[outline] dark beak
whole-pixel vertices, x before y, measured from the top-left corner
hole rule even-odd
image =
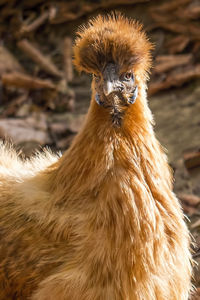
[[[115,91],[115,82],[113,82],[109,80],[105,81],[104,80],[103,91],[106,97],[110,94]]]
[[[117,82],[119,81],[118,74],[118,66],[116,64],[112,63],[108,63],[103,71],[103,81],[104,79],[103,87],[103,91],[106,97],[110,94],[115,91],[117,91]]]

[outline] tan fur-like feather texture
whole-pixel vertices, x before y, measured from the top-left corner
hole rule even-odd
[[[125,68],[134,70],[138,87],[138,96],[135,103],[127,107],[120,127],[113,127],[108,111],[96,103],[95,98],[94,81],[90,108],[83,127],[74,140],[71,146],[61,158],[56,157],[48,152],[42,156],[38,154],[29,161],[22,161],[10,147],[1,145],[0,162],[0,300],[155,300],[187,300],[191,285],[191,256],[189,248],[190,240],[180,205],[172,190],[172,179],[165,155],[154,135],[152,124],[152,116],[147,104],[145,75],[149,68],[150,57],[149,51],[151,47],[139,25],[120,16],[103,17],[99,16],[82,30],[75,46],[75,63],[79,70],[95,73],[99,72],[99,66],[112,58],[121,63],[121,69]]]
[[[119,13],[112,13],[111,15],[105,16],[100,15],[96,18],[90,21],[87,26],[82,26],[77,34],[76,44],[74,48],[74,63],[78,70],[81,71],[98,74],[107,62],[112,61],[118,63],[124,72],[131,69],[133,66],[139,70],[141,76],[146,75],[151,65],[150,49],[152,49],[152,45],[148,40],[141,26],[137,21],[125,18]]]

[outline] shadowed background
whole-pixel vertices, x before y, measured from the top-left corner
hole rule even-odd
[[[10,139],[26,156],[30,156],[35,150],[44,146],[50,146],[54,151],[67,149],[76,133],[80,129],[89,105],[90,97],[90,86],[91,78],[85,74],[78,75],[72,65],[72,48],[76,30],[78,26],[99,13],[106,13],[115,9],[143,23],[148,35],[155,46],[153,53],[153,68],[148,92],[149,98],[149,104],[155,117],[155,130],[159,140],[167,150],[170,164],[174,172],[175,179],[174,188],[182,204],[184,210],[191,220],[189,227],[196,240],[195,259],[200,261],[200,130],[200,2],[193,0],[158,1],[139,0],[59,1],[29,0],[30,1],[0,0],[0,135],[1,139]],[[200,271],[196,269],[196,286],[200,285]]]

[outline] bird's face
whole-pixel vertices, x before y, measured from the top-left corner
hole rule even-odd
[[[135,77],[132,71],[124,72],[126,73],[121,73],[117,64],[112,63],[108,63],[101,72],[98,76],[94,75],[95,99],[98,104],[108,110],[111,114],[113,123],[118,126],[120,125],[122,118],[128,106],[132,105],[136,100],[138,92],[138,88],[135,82]]]

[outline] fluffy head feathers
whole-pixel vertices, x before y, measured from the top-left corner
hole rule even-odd
[[[111,15],[103,16],[99,15],[94,19],[89,21],[88,25],[80,27],[74,48],[74,64],[79,71],[84,71],[90,73],[99,74],[108,62],[113,62],[118,64],[121,72],[125,72],[131,70],[141,75],[145,76],[149,70],[151,62],[150,51],[152,47],[146,36],[138,22],[126,18],[119,13],[112,13]]]

